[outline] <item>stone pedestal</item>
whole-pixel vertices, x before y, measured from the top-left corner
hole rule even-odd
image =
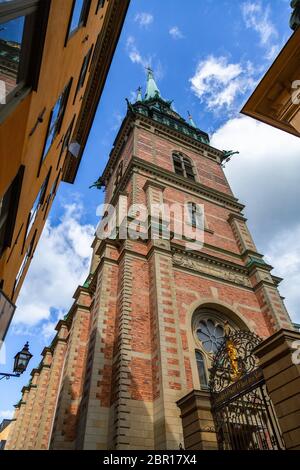
[[[287,449],[292,450],[300,450],[300,333],[288,330],[280,330],[255,348],[254,352],[259,359],[266,383],[267,389],[273,404]]]
[[[184,440],[184,446],[186,450],[218,450],[216,433],[215,432],[213,419],[211,411],[210,394],[208,391],[193,390],[192,392],[177,402],[177,404],[181,411]]]

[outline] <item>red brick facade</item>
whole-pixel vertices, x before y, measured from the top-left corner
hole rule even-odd
[[[233,195],[222,169],[222,152],[146,117],[129,112],[119,133],[104,176],[106,183],[106,202],[116,203],[120,194],[127,194],[129,204],[180,203],[194,202],[205,205],[204,247],[200,252],[186,250],[184,240],[141,240],[95,241],[91,273],[88,283],[77,290],[73,307],[64,322],[59,323],[57,338],[50,347],[51,359],[49,367],[43,363],[33,375],[37,379],[24,390],[23,400],[18,407],[18,415],[8,448],[45,448],[49,445],[54,449],[178,449],[183,440],[180,414],[176,402],[191,391],[201,387],[194,353],[199,347],[193,329],[195,317],[203,309],[210,309],[239,328],[248,328],[265,339],[281,328],[291,328],[290,320],[277,289],[278,279],[271,275],[271,267],[264,263],[261,255],[257,251],[242,214],[243,207]],[[191,159],[197,180],[191,181],[175,174],[172,159],[173,152],[180,152]],[[26,406],[30,408],[32,422],[37,412],[43,416],[35,424],[35,436],[24,428]],[[123,176],[116,187],[115,180],[121,160],[123,163]],[[40,397],[42,392],[44,402],[42,411]]]

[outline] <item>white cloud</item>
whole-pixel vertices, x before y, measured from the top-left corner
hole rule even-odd
[[[152,14],[145,12],[140,12],[142,13],[137,13],[134,19],[134,21],[138,23],[141,27],[146,27],[153,23],[154,18]]]
[[[130,35],[127,39],[126,44],[126,49],[131,62],[138,64],[145,68],[151,65],[151,58],[146,58],[142,56],[136,45],[135,37],[131,36]]]
[[[80,203],[74,202],[64,206],[64,212],[57,226],[53,226],[50,219],[48,219],[25,281],[18,302],[18,307],[13,321],[15,333],[20,330],[24,333],[24,327],[31,328],[40,324],[42,334],[47,338],[51,336],[51,330],[55,325],[57,320],[63,316],[71,305],[74,292],[78,285],[83,282],[88,272],[90,256],[92,251],[90,247],[92,242],[95,230],[93,226],[82,223],[83,207]],[[48,322],[42,324],[43,320]]]
[[[134,36],[128,36],[126,43],[126,50],[129,57],[132,63],[140,65],[144,70],[149,66],[153,69],[156,80],[160,80],[164,77],[165,71],[161,61],[157,58],[155,54],[149,55],[146,57],[142,55],[136,44],[136,40]],[[136,93],[135,96],[136,98]]]
[[[173,39],[183,39],[184,37],[183,33],[181,31],[178,26],[172,26],[174,27],[170,28],[169,33]]]
[[[233,108],[236,99],[255,86],[255,81],[253,77],[254,70],[252,65],[249,61],[244,65],[237,63],[229,63],[227,58],[223,56],[217,57],[211,55],[204,60],[199,62],[194,75],[190,80],[192,90],[201,101],[206,103],[209,110],[218,111],[224,107],[227,111]]]
[[[286,298],[286,304],[293,318],[296,322],[300,323],[300,310],[299,305],[300,297],[299,293],[300,277],[300,222],[292,231],[287,229],[283,230],[273,238],[266,254],[266,261],[276,267],[276,272],[284,279],[280,287]]]
[[[231,149],[240,151],[240,155],[234,156],[226,166],[226,174],[233,190],[242,203],[246,203],[246,214],[249,226],[257,245],[258,249],[274,267],[274,274],[285,278],[284,282],[279,286],[280,291],[286,298],[286,305],[294,321],[300,321],[300,293],[299,289],[300,281],[300,216],[299,212],[300,188],[298,180],[300,172],[300,150],[299,139],[290,135],[247,117],[240,117],[230,120],[212,136],[212,145],[218,148],[227,150]]]
[[[12,410],[3,410],[1,411],[0,412],[0,418],[1,420],[6,419],[12,419],[14,415],[14,411]]]
[[[277,54],[279,50],[279,46],[276,42],[278,38],[278,32],[275,27],[271,20],[270,15],[270,7],[263,8],[261,2],[254,2],[248,1],[242,4],[242,11],[243,17],[245,24],[248,29],[253,29],[259,36],[260,44],[266,51],[266,58],[270,60],[274,58]]]

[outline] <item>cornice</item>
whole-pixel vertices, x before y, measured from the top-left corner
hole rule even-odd
[[[112,198],[111,203],[114,205],[118,199],[119,193],[125,189],[134,170],[138,169],[143,170],[159,178],[164,181],[156,181],[156,183],[162,184],[166,181],[178,185],[181,190],[184,189],[190,192],[197,193],[203,197],[215,203],[225,206],[230,210],[235,210],[239,212],[243,210],[246,207],[237,201],[239,200],[233,196],[228,195],[212,188],[210,188],[198,182],[194,182],[182,177],[171,171],[162,168],[137,157],[133,156],[122,179],[120,186]]]
[[[244,275],[248,275],[248,270],[247,268],[233,262],[228,261],[221,258],[217,257],[201,252],[194,252],[188,251],[180,245],[175,245],[173,242],[171,249],[173,254],[181,254],[191,259],[201,260],[211,264],[225,268],[236,272]]]
[[[200,255],[191,254],[185,250],[181,252],[178,251],[173,253],[173,264],[179,268],[193,272],[195,272],[200,275],[214,279],[220,282],[224,282],[244,288],[252,290],[252,286],[248,276],[247,272],[243,271],[242,268],[235,266],[231,266],[227,263],[220,260],[217,261],[210,258],[205,258]]]

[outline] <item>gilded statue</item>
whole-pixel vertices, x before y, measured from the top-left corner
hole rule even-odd
[[[231,379],[234,381],[239,379],[241,374],[241,372],[239,368],[238,359],[238,353],[236,348],[234,344],[231,340],[228,340],[226,344],[227,352],[230,361],[231,371]]]

